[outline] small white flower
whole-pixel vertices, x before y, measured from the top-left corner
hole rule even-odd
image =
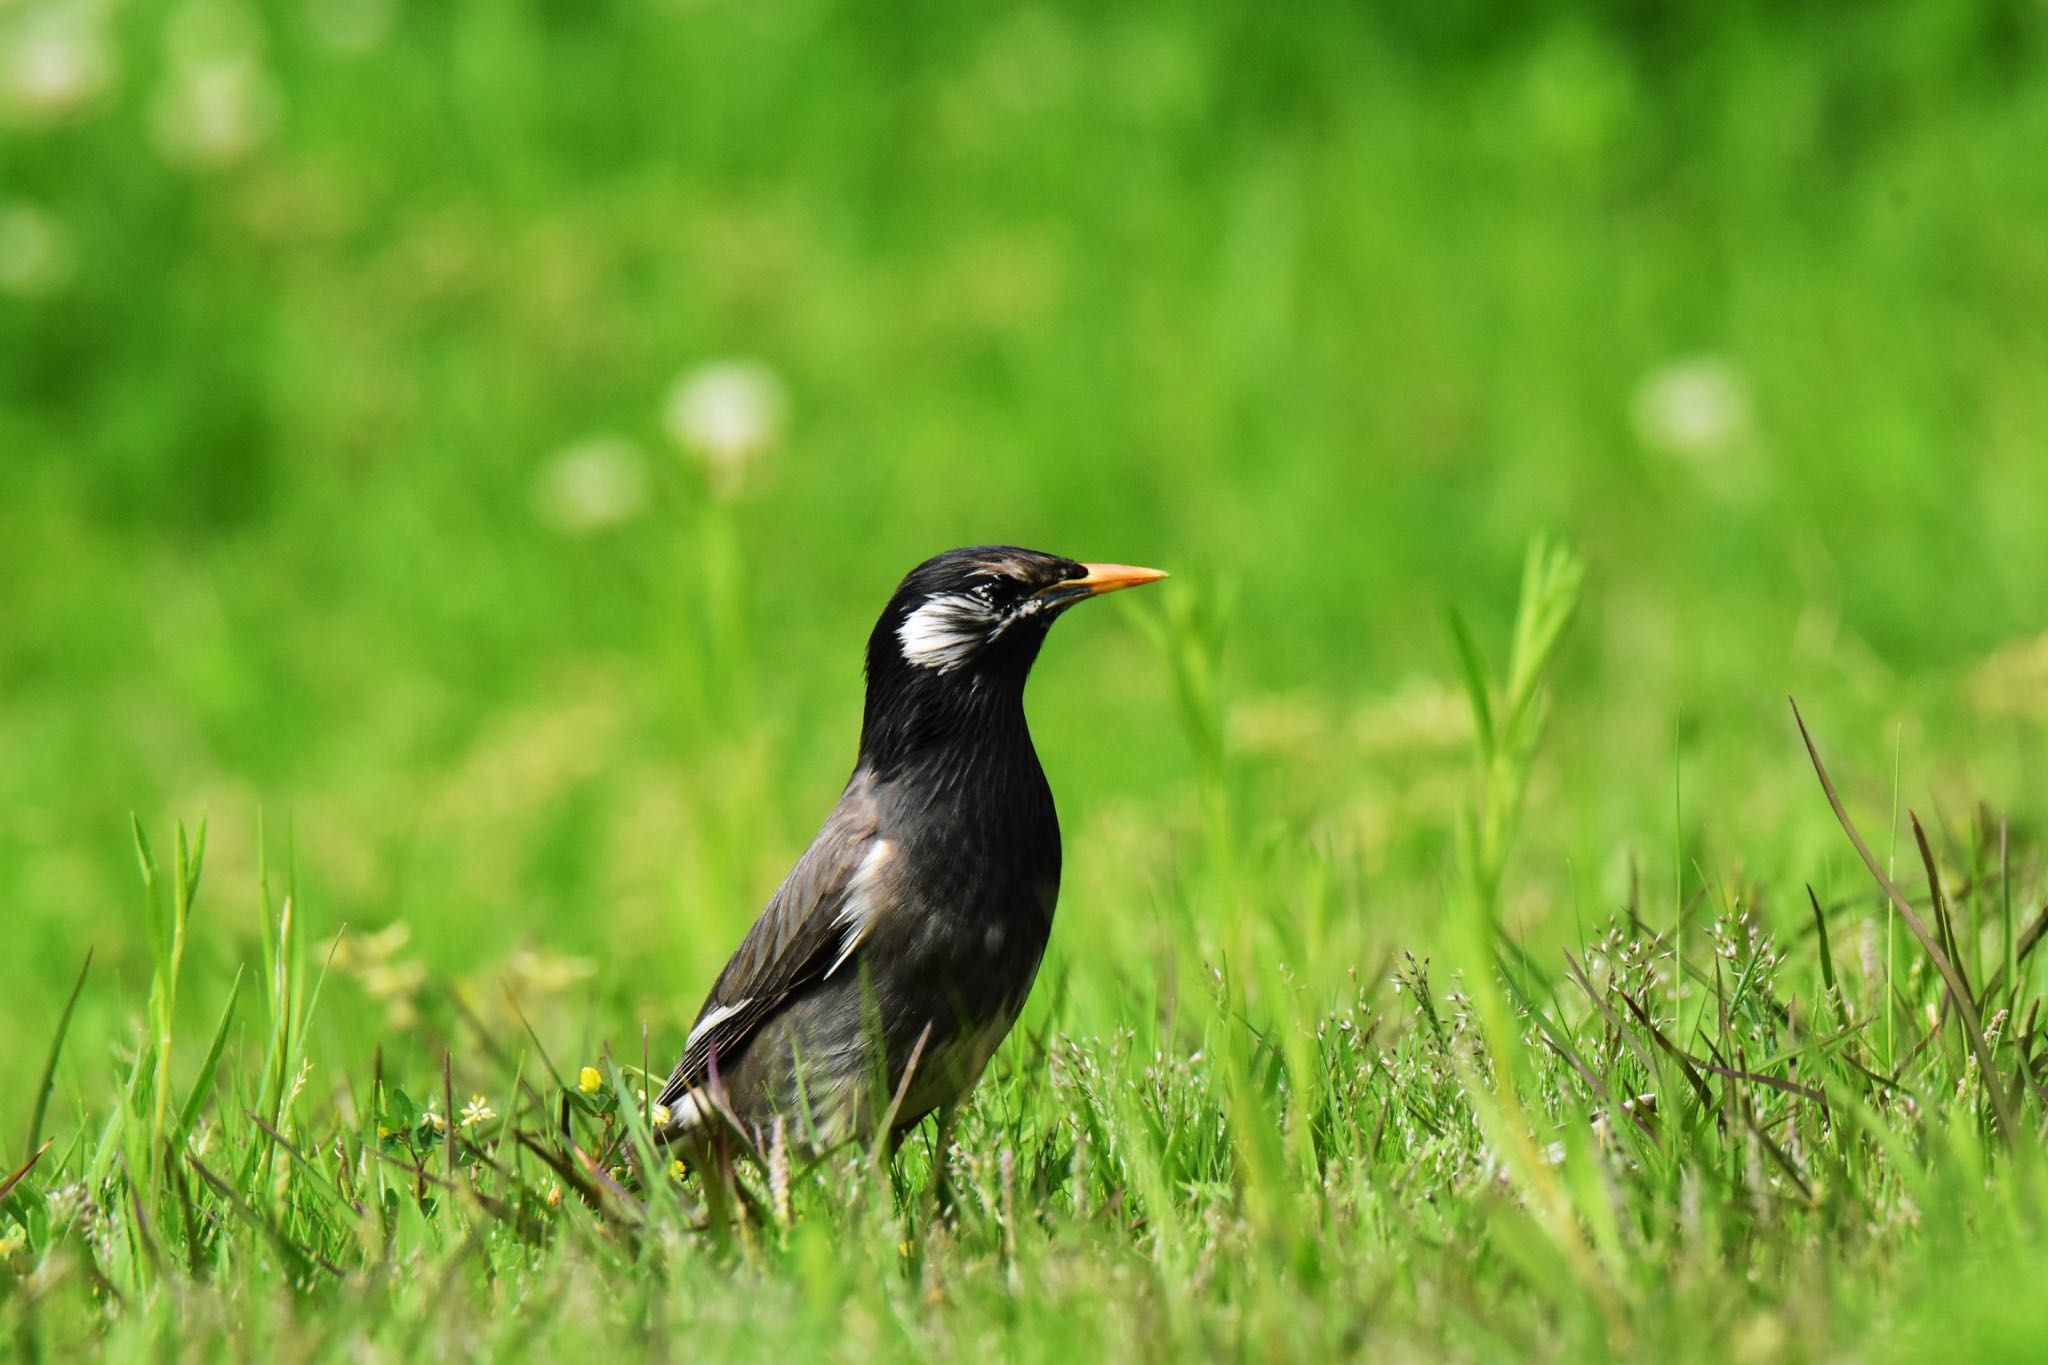
[[[460,1123],[463,1128],[468,1129],[487,1122],[495,1118],[496,1114],[483,1095],[473,1095],[462,1111]]]
[[[594,535],[635,519],[646,509],[650,483],[645,459],[638,445],[623,437],[603,435],[581,440],[551,455],[537,472],[533,497],[536,513],[546,524],[563,535],[578,537]]]
[[[703,366],[683,375],[671,389],[664,406],[664,426],[673,442],[705,461],[714,493],[722,497],[735,497],[742,491],[749,467],[774,448],[780,439],[786,418],[787,401],[784,386],[774,371],[756,361],[728,360]]]
[[[111,84],[114,65],[108,44],[96,25],[84,19],[56,17],[41,23],[25,23],[11,35],[0,35],[0,107],[24,122],[54,123],[79,111]]]
[[[58,1187],[47,1195],[47,1205],[52,1223],[61,1226],[90,1212],[92,1205],[84,1182],[73,1182]]]
[[[1652,370],[1639,382],[1630,409],[1636,434],[1646,447],[1668,456],[1702,464],[1717,461],[1745,442],[1753,430],[1751,391],[1742,371],[1723,357],[1704,355],[1671,361]]]
[[[281,119],[282,97],[274,79],[253,55],[236,53],[177,64],[155,105],[152,128],[158,149],[167,159],[201,170],[224,169],[243,160],[269,140]]]

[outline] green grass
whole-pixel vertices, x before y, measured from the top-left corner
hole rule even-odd
[[[18,1356],[539,1354],[1154,1356],[1813,1359],[2039,1355],[2032,1289],[2047,1268],[2033,926],[2043,909],[2048,601],[2048,38],[2038,6],[1289,5],[857,9],[819,1],[363,7],[92,5],[0,7],[0,1160],[0,1339]],[[1029,701],[1067,834],[1067,887],[1042,981],[960,1130],[956,1219],[928,1219],[922,1142],[884,1179],[851,1155],[790,1179],[787,1215],[723,1236],[693,1230],[696,1183],[588,1204],[554,1162],[565,1087],[578,1148],[601,1152],[632,1127],[574,1084],[600,1063],[615,1102],[670,1059],[710,978],[821,816],[852,758],[862,640],[895,577],[929,551],[993,538],[1169,568],[1175,581],[1063,623]],[[730,499],[662,420],[677,377],[729,356],[763,362],[786,391],[787,425]],[[561,454],[608,436],[630,486],[602,528],[563,520]],[[1838,823],[1784,700],[1803,716],[1895,903]],[[48,93],[52,41],[97,72],[68,103]]]
[[[304,950],[290,898],[265,895],[260,1021],[242,1021],[251,1046],[228,1055],[239,977],[192,1078],[178,1074],[174,1009],[207,840],[179,828],[166,866],[137,832],[154,955],[148,1019],[115,1100],[9,1178],[6,1312],[24,1357],[95,1339],[113,1354],[232,1348],[255,1354],[566,1354],[659,1348],[746,1359],[820,1353],[1070,1355],[1077,1350],[1323,1357],[1360,1350],[1431,1356],[1701,1358],[1860,1355],[1928,1328],[1960,1280],[1979,1293],[2038,1264],[2043,1236],[2038,1141],[2048,1122],[2032,958],[2048,909],[2015,935],[2009,849],[1981,827],[1942,864],[1915,821],[1929,896],[1918,908],[1868,853],[1874,881],[1810,900],[1810,934],[1778,936],[1751,886],[1689,897],[1678,925],[1632,900],[1549,967],[1503,936],[1495,905],[1545,711],[1544,679],[1576,605],[1582,566],[1568,554],[1536,548],[1502,682],[1467,638],[1476,774],[1469,832],[1443,902],[1456,924],[1450,970],[1408,954],[1361,977],[1359,926],[1335,920],[1335,858],[1251,835],[1221,763],[1210,823],[1178,850],[1182,886],[1159,892],[1162,919],[1195,924],[1217,895],[1240,902],[1191,999],[1126,1000],[1099,1034],[1071,1032],[1068,972],[978,1093],[951,1153],[958,1203],[938,1218],[927,1199],[933,1149],[914,1141],[891,1167],[850,1152],[795,1171],[782,1156],[740,1174],[751,1214],[728,1223],[703,1172],[644,1183],[646,1084],[665,1072],[629,1040],[598,1067],[556,1058],[537,1035],[488,1022],[489,1005],[428,983],[415,1002],[449,1030],[440,1063],[399,1079],[380,1055],[323,1068],[306,1043],[327,969]],[[1916,940],[1896,975],[1870,969],[1875,925],[1894,909]],[[1184,681],[1192,737],[1210,731],[1187,634],[1160,630]],[[1986,1348],[2025,1352],[2034,1325],[1988,1312],[1970,1325]],[[1861,934],[1860,963],[1829,948]],[[1817,795],[1836,792],[1816,752]]]

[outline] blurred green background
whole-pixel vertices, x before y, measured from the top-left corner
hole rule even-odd
[[[1977,798],[2038,822],[2048,657],[2048,11],[2036,0],[1876,3],[903,4],[285,0],[270,4],[0,3],[0,1026],[0,1094],[25,1089],[82,953],[100,954],[75,1036],[119,1041],[148,978],[127,820],[211,819],[212,853],[193,957],[219,980],[254,953],[259,812],[275,869],[290,858],[310,930],[364,934],[322,1010],[363,1052],[433,978],[560,996],[583,1040],[680,1029],[731,944],[827,807],[853,757],[864,637],[898,575],[931,551],[991,539],[1174,569],[1169,590],[1063,624],[1033,684],[1034,725],[1069,828],[1069,879],[1053,976],[1149,992],[1180,839],[1199,824],[1195,764],[1139,612],[1218,649],[1237,817],[1271,860],[1331,849],[1360,886],[1340,946],[1427,942],[1467,767],[1445,607],[1463,609],[1499,659],[1524,544],[1546,528],[1578,544],[1592,568],[1510,904],[1524,926],[1612,910],[1630,878],[1805,877],[1840,854],[1782,701],[1796,692],[1877,824],[1898,764],[1905,800],[1958,816]],[[62,1091],[98,1095],[105,1052],[73,1046]]]

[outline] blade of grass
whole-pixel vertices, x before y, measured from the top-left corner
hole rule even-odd
[[[1844,1027],[1851,1027],[1852,1021],[1846,1002],[1841,993],[1834,967],[1828,930],[1824,913],[1810,882],[1806,888],[1815,921],[1820,967],[1825,988]]]
[[[292,1142],[255,1112],[249,1111],[246,1115],[252,1123],[264,1132],[272,1142],[307,1173],[306,1186],[312,1189],[337,1212],[352,1219],[367,1216],[367,1210],[357,1201],[351,1200],[321,1172],[316,1164]]]
[[[170,1136],[175,1144],[181,1144],[191,1132],[215,1086],[217,1070],[224,1048],[244,977],[243,969],[238,967],[225,1005],[208,1051],[180,1113],[176,1129]]]
[[[22,1166],[0,1181],[0,1204],[4,1204],[5,1200],[38,1164],[54,1143],[55,1139],[49,1139],[31,1153]]]
[[[1968,981],[1938,867],[1922,824],[1915,812],[1908,810],[1908,819],[1924,866],[1939,939],[1967,993],[1975,1000],[1974,993],[1969,990]]]
[[[2048,907],[2044,907],[2020,934],[2013,956],[2014,974],[2009,974],[2003,965],[1987,985],[1983,998],[1988,999],[2008,989],[2017,992],[2017,969],[2023,966],[2044,937],[2048,935]]]
[[[2016,983],[2018,978],[2013,897],[2012,892],[2008,820],[2001,816],[1999,827],[1999,854],[2000,908],[2003,952],[2000,979],[2008,983]],[[1987,996],[1997,993],[1995,989],[1987,990]]]
[[[1481,650],[1462,614],[1453,606],[1446,609],[1446,620],[1456,649],[1469,704],[1472,710],[1480,750],[1489,756],[1495,749],[1494,721],[1487,680],[1488,675]]]
[[[346,1278],[345,1272],[323,1257],[297,1245],[279,1228],[250,1205],[230,1183],[210,1170],[194,1156],[187,1154],[186,1162],[228,1205],[241,1218],[264,1236],[298,1271],[301,1276],[307,1276],[316,1267],[339,1279]]]
[[[35,1150],[40,1140],[48,1102],[53,1089],[55,1073],[71,1020],[91,966],[93,954],[89,948],[59,1018],[55,1034],[38,1083],[25,1146],[25,1150]]]
[[[2009,1145],[2018,1137],[2014,1104],[2019,1096],[2008,1097],[2000,1085],[1990,1052],[1984,1039],[1981,1020],[1966,983],[1911,904],[1877,860],[1853,822],[1823,762],[1795,699],[1791,704],[1797,726],[1826,797],[1836,817],[1862,861],[1923,948],[1946,985],[1968,1033],[1968,1043],[1978,1063],[1981,1078],[1999,1123],[2001,1141]]]

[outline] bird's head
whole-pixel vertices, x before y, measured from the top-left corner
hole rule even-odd
[[[877,715],[877,707],[919,709],[917,701],[1019,694],[1049,627],[1067,608],[1092,597],[1166,577],[1160,570],[1115,564],[1087,563],[1013,546],[977,546],[947,551],[920,564],[905,577],[878,621],[868,646],[869,726],[891,717]]]
[[[1166,577],[1160,570],[1112,564],[1089,564],[1015,546],[982,546],[949,551],[925,561],[906,576],[883,613],[869,644],[870,674],[909,670],[912,677],[922,674],[973,683],[1027,672],[1051,623],[1069,607],[1094,596]]]

